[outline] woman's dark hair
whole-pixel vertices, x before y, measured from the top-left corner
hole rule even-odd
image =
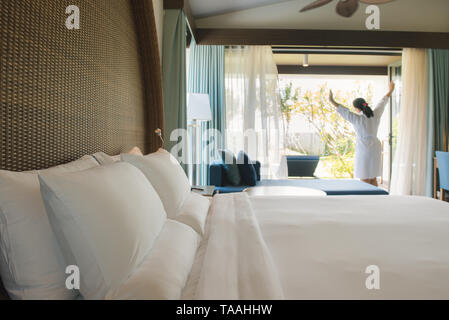
[[[361,98],[356,98],[353,103],[354,107],[362,111],[364,115],[368,117],[366,118],[370,118],[374,116],[374,112],[373,111],[367,103],[365,99]]]

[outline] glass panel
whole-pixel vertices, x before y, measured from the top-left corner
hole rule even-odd
[[[396,88],[390,100],[389,108],[386,111],[380,127],[386,127],[387,131],[381,136],[382,148],[382,163],[383,167],[381,184],[385,188],[389,189],[391,177],[391,170],[397,144],[399,117],[401,100],[402,82],[402,70],[401,66],[396,64],[389,67],[390,80],[394,81],[396,85]]]
[[[391,112],[392,116],[391,120],[392,124],[392,162],[394,161],[394,157],[397,145],[397,141],[399,126],[399,118],[401,101],[402,83],[402,70],[401,66],[392,68],[392,79],[396,84],[396,88],[391,99]]]
[[[374,106],[383,96],[387,90],[388,76],[321,75],[280,75],[281,103],[285,129],[286,153],[293,155],[320,155],[320,161],[315,173],[316,178],[353,178],[354,174],[353,170],[355,151],[355,133],[351,124],[345,121],[335,112],[335,108],[328,103],[329,90],[332,89],[337,101],[353,110],[352,101],[356,98],[365,97],[369,104]],[[379,138],[390,135],[388,120],[384,126],[383,131],[379,129]]]

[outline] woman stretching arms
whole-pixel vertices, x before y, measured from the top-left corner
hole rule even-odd
[[[356,133],[356,145],[354,171],[354,177],[372,185],[377,186],[377,177],[381,175],[381,143],[377,137],[380,120],[387,104],[394,90],[395,85],[392,81],[389,86],[389,91],[377,105],[373,111],[364,98],[355,99],[353,103],[356,113],[351,112],[349,109],[336,102],[331,91],[329,97],[330,101],[337,109],[337,111],[344,119],[352,124]]]

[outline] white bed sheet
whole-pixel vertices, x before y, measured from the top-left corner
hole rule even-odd
[[[276,264],[286,299],[449,299],[449,204],[421,197],[375,196],[349,196],[345,197],[306,198],[254,197],[251,202],[259,221],[263,236]],[[369,265],[378,265],[380,273],[380,290],[367,290],[365,283],[369,274],[364,272]]]
[[[250,197],[252,207],[258,219],[262,234],[278,272],[285,299],[449,299],[449,204],[421,197],[377,196],[345,196],[341,197]],[[208,243],[208,238],[204,238],[201,243],[188,281],[182,295],[182,299],[192,299],[197,288],[205,253]],[[369,274],[364,272],[369,265],[378,265],[380,273],[380,290],[367,290],[365,283]],[[206,229],[212,220],[208,218]]]

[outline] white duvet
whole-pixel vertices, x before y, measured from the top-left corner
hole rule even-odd
[[[185,299],[277,299],[281,298],[292,299],[449,299],[449,205],[439,201],[417,197],[373,196],[325,197],[320,198],[294,197],[248,197],[245,193],[215,196],[208,220],[207,230],[183,294]],[[367,289],[367,278],[373,276],[378,280],[379,289]],[[366,274],[367,266],[375,266],[379,272]]]

